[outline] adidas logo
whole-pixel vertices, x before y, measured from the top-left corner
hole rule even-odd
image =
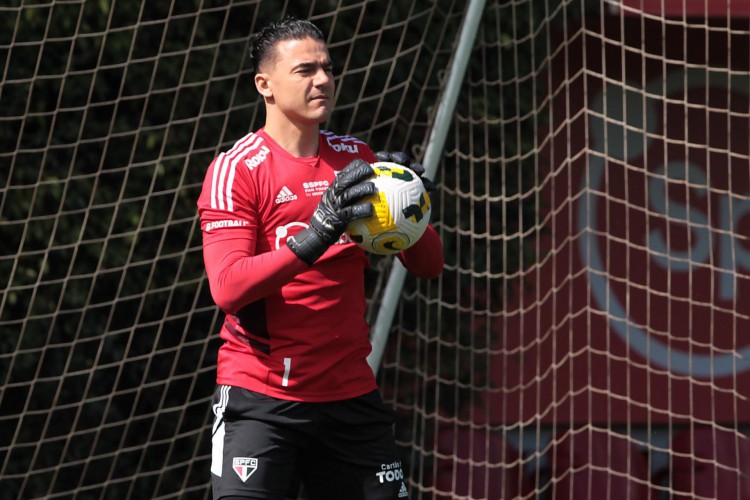
[[[297,195],[294,194],[287,186],[283,186],[277,195],[275,201],[276,204],[286,203],[297,199]]]
[[[398,495],[399,498],[404,498],[408,497],[408,491],[406,487],[404,482],[402,482],[401,485]]]

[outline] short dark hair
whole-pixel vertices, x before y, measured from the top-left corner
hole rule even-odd
[[[325,38],[321,30],[311,22],[295,18],[290,15],[280,20],[268,24],[252,37],[250,44],[251,71],[257,72],[262,64],[271,56],[276,44],[281,41],[294,40],[300,40],[308,38],[321,41],[325,43]]]

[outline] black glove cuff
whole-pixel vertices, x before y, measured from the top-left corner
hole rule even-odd
[[[311,266],[323,255],[330,245],[324,241],[316,231],[312,228],[308,228],[301,231],[295,235],[287,239],[287,246],[302,260]]]

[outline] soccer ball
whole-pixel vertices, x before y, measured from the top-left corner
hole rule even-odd
[[[376,174],[372,181],[378,190],[376,194],[361,200],[373,203],[374,213],[370,217],[353,221],[347,226],[347,233],[352,241],[367,252],[383,255],[394,254],[407,249],[416,243],[425,231],[430,219],[431,209],[431,200],[421,180],[413,171],[396,163],[388,162],[377,162],[371,165]]]

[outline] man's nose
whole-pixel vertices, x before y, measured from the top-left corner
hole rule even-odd
[[[317,86],[324,86],[328,84],[331,80],[331,76],[328,72],[321,68],[316,72],[314,83]]]

